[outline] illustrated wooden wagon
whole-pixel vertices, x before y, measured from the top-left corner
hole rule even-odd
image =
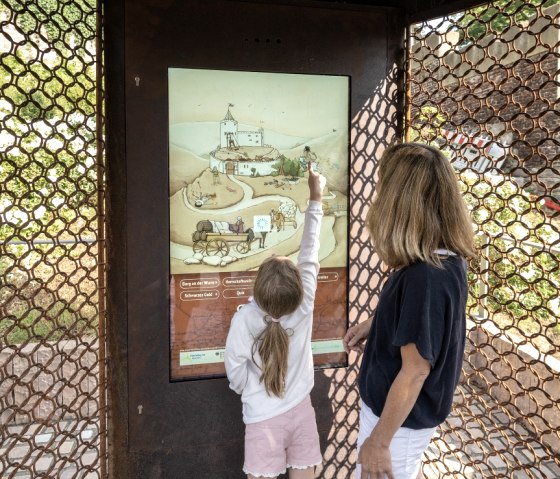
[[[297,222],[295,214],[295,212],[292,212],[294,213],[288,215],[284,215],[284,225],[291,225],[295,230],[297,227]]]
[[[204,255],[224,257],[229,254],[231,247],[235,247],[237,252],[243,254],[247,253],[251,249],[251,244],[255,238],[254,231],[250,229],[243,233],[237,233],[228,231],[218,226],[228,223],[206,220],[197,222],[197,230],[192,234],[193,244],[193,251]]]

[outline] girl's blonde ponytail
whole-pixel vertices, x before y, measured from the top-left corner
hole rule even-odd
[[[266,392],[270,395],[274,395],[278,397],[283,397],[285,391],[285,387],[288,364],[289,337],[286,331],[279,322],[269,320],[267,325],[257,340],[258,350],[262,363],[261,367],[262,371],[261,380],[264,384]]]
[[[267,393],[280,397],[284,395],[288,369],[289,335],[278,319],[294,312],[301,303],[303,296],[303,285],[298,268],[288,258],[275,256],[265,260],[258,270],[253,290],[255,301],[265,314],[264,320],[265,326],[263,330],[255,339],[252,351],[254,356],[257,350],[261,359],[260,365],[253,359],[262,371],[261,380],[264,384]]]

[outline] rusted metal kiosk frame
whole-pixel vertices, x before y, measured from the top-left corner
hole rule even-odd
[[[167,128],[166,89],[167,67],[176,67],[351,75],[352,80],[351,113],[351,195],[350,238],[355,244],[350,251],[350,321],[356,321],[372,311],[371,298],[376,297],[381,277],[362,231],[365,208],[373,188],[373,155],[403,133],[405,29],[410,22],[482,3],[470,1],[427,1],[368,2],[184,0],[180,2],[148,0],[104,1],[104,38],[106,106],[107,246],[107,351],[109,421],[108,440],[110,477],[121,479],[143,477],[155,478],[198,477],[227,479],[244,477],[241,471],[243,451],[243,429],[238,398],[229,390],[225,379],[172,383],[169,379],[168,263]],[[338,451],[349,458],[353,432],[349,428],[342,439],[335,438],[337,431],[354,424],[358,400],[354,384],[356,375],[355,358],[351,358],[352,366],[342,371],[317,371],[314,398],[323,446],[330,451],[321,477],[349,477],[349,469],[336,461]],[[369,271],[370,280],[362,280],[363,271]]]

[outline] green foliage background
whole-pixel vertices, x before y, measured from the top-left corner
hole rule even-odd
[[[96,118],[96,60],[96,0],[36,0],[30,1],[4,0],[0,5],[0,18],[5,39],[11,40],[8,49],[0,52],[0,119],[2,126],[0,133],[0,240],[3,245],[3,253],[0,257],[0,274],[4,282],[0,287],[0,302],[3,312],[0,322],[0,338],[10,344],[41,338],[52,340],[84,334],[94,334],[97,322],[97,262],[96,251],[98,203],[97,129]]]
[[[498,0],[485,5],[467,10],[467,11],[449,16],[459,26],[460,40],[463,45],[473,44],[479,42],[482,38],[491,33],[496,34],[502,33],[514,24],[523,24],[535,20],[539,15],[539,9],[546,8],[560,3],[560,0]]]

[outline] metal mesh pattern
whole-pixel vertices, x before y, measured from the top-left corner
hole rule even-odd
[[[559,12],[557,3],[500,1],[468,11],[410,26],[407,38],[407,70],[405,123],[407,140],[439,145],[451,160],[475,223],[479,256],[470,263],[469,331],[462,381],[456,394],[454,411],[437,433],[424,458],[423,473],[425,478],[560,478],[560,332],[559,317],[560,247],[558,201],[560,195],[558,91]],[[373,193],[376,162],[383,150],[400,133],[394,129],[398,112],[398,73],[394,72],[353,119],[351,186],[352,216],[350,262],[350,324],[372,315],[384,277],[380,262],[372,250],[363,220]],[[333,425],[327,436],[325,461],[318,473],[320,477],[350,477],[356,457],[355,445],[359,420],[356,356],[351,355],[349,370],[324,372],[331,380],[328,393],[333,405]]]
[[[398,136],[398,108],[399,92],[397,88],[398,66],[394,65],[384,81],[375,87],[370,99],[365,103],[352,120],[351,141],[351,188],[350,193],[351,215],[350,232],[349,309],[350,326],[371,316],[376,306],[380,290],[385,277],[380,260],[373,250],[365,224],[365,217],[373,195],[374,186],[373,179],[376,175],[377,161],[383,151]],[[326,437],[326,445],[323,465],[318,468],[316,473],[317,477],[332,478],[350,478],[357,458],[356,448],[359,420],[359,396],[357,388],[357,377],[359,366],[359,360],[355,352],[349,355],[349,368],[323,371],[331,383],[327,393],[332,405],[332,426]]]
[[[104,477],[105,448],[103,342],[103,303],[98,299],[103,288],[102,229],[100,67],[98,62],[100,21],[95,0],[5,0],[0,5],[0,204],[0,278],[0,474],[2,478],[38,477],[61,478]]]
[[[407,139],[442,147],[455,169],[477,231],[478,257],[471,262],[468,340],[463,382],[457,397],[457,406],[428,451],[424,472],[427,477],[532,477],[560,477],[560,314],[559,303],[560,267],[560,117],[558,112],[560,28],[559,1],[537,1],[500,0],[470,10],[410,26],[408,37],[408,70],[406,120]]]

